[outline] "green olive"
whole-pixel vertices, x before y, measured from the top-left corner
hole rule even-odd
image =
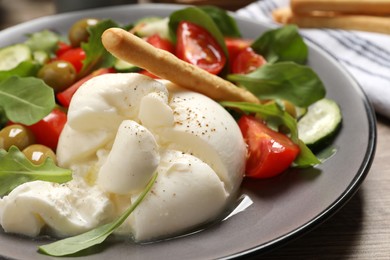
[[[14,124],[15,125],[11,125],[7,126],[0,131],[0,148],[3,149],[7,150],[13,145],[14,145],[20,149],[18,150],[22,150],[35,142],[35,138],[31,130],[26,127],[22,125]]]
[[[85,18],[75,22],[69,30],[68,35],[69,40],[73,48],[74,47],[78,47],[80,46],[82,42],[87,42],[89,37],[89,33],[87,29],[88,27],[96,25],[99,21],[98,19],[90,18]]]
[[[22,151],[29,160],[33,163],[37,165],[38,165],[42,164],[49,156],[56,164],[56,156],[52,149],[46,146],[39,144],[34,144],[29,146]]]
[[[61,92],[67,88],[71,85],[76,81],[77,73],[74,67],[71,63],[65,61],[57,60],[59,61],[54,61],[44,65],[39,71],[37,76],[42,79],[45,83],[54,89],[55,93]]]

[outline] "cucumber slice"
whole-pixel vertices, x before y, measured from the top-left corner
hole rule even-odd
[[[0,71],[7,71],[12,69],[16,67],[22,62],[24,61],[31,60],[32,55],[30,49],[27,45],[23,44],[17,44],[6,47],[0,49]]]
[[[37,50],[32,53],[33,59],[39,63],[39,64],[43,64],[47,63],[50,59],[49,54],[46,52],[41,50]]]
[[[135,29],[134,33],[140,37],[148,37],[155,34],[159,34],[160,37],[164,39],[169,39],[169,25],[168,27],[169,20],[168,18],[164,18],[150,17],[151,18],[146,18],[141,20],[135,25]]]
[[[323,99],[318,101],[309,107],[307,112],[298,122],[298,130],[299,138],[309,147],[314,150],[316,150],[327,144],[334,136],[337,132],[341,125],[342,120],[342,116],[341,111],[337,103],[330,99]]]
[[[119,72],[136,72],[140,70],[140,68],[132,64],[122,60],[118,59],[115,61],[114,68]]]

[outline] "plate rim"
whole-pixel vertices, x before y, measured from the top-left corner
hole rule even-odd
[[[291,242],[308,233],[323,223],[330,218],[336,213],[354,196],[361,186],[367,176],[375,156],[377,138],[376,115],[372,105],[358,82],[344,66],[338,62],[334,55],[322,48],[316,43],[305,38],[305,40],[310,46],[318,51],[325,53],[338,67],[338,69],[348,76],[349,80],[354,83],[354,88],[363,104],[366,112],[365,117],[368,123],[368,141],[363,160],[360,164],[359,170],[355,174],[353,179],[346,188],[335,201],[314,218],[302,225],[281,236],[255,247],[246,249],[240,252],[223,257],[220,259],[228,259],[239,258],[263,254],[276,249]],[[75,17],[86,12],[90,13],[99,12],[103,9],[107,10],[116,9],[120,10],[121,7],[129,7],[141,9],[149,9],[154,10],[158,8],[172,11],[190,6],[191,5],[152,3],[144,4],[131,4],[90,9],[50,15],[33,19],[4,29],[0,31],[0,39],[16,30],[21,30],[32,26],[31,24],[47,22],[54,18],[67,17],[65,18]],[[272,25],[263,22],[253,21],[248,18],[244,17],[233,12],[228,12],[236,19],[243,20],[250,23],[260,24],[271,29]],[[0,256],[3,254],[0,251]]]

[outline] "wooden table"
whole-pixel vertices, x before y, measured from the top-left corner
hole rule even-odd
[[[333,217],[313,231],[281,248],[265,255],[260,259],[390,259],[390,120],[378,115],[377,123],[378,139],[376,155],[369,173],[361,188],[351,200],[337,213]],[[50,0],[0,0],[0,29],[35,18],[56,13],[54,6]]]

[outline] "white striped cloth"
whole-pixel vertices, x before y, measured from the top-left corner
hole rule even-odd
[[[354,31],[323,29],[300,29],[302,35],[323,48],[333,55],[357,80],[373,105],[377,113],[390,118],[390,36],[383,34]],[[271,16],[271,11],[279,7],[284,7],[289,5],[289,0],[259,0],[237,11],[238,15],[242,16],[266,23],[275,24]]]

